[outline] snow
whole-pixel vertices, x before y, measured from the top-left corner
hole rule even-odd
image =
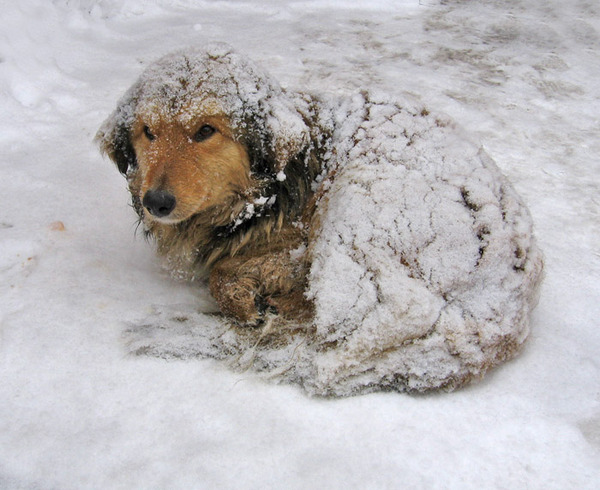
[[[51,3],[33,0],[4,5],[0,39],[0,93],[3,117],[0,123],[1,198],[0,245],[0,488],[314,488],[597,488],[600,477],[599,302],[600,282],[598,174],[600,12],[593,2],[492,1],[452,2],[344,2],[219,1],[58,1]],[[298,388],[268,382],[252,373],[237,373],[220,361],[169,359],[129,355],[130,328],[173,310],[215,309],[206,292],[172,280],[159,266],[149,245],[135,235],[135,220],[122,176],[97,153],[92,137],[118,98],[150,62],[176,48],[225,40],[266,67],[285,87],[349,95],[367,88],[397,96],[407,90],[427,106],[451,115],[493,158],[529,206],[546,260],[546,277],[524,352],[479,383],[453,393],[422,396],[382,393],[335,400],[308,397]],[[183,323],[177,330],[156,333],[179,348],[191,338]]]

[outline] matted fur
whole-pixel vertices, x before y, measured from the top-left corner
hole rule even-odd
[[[365,94],[336,101],[312,95],[287,92],[254,64],[222,44],[205,49],[176,52],[149,66],[121,100],[96,137],[102,149],[128,179],[133,205],[148,233],[176,276],[192,279],[208,278],[210,290],[230,324],[226,341],[222,331],[208,326],[197,354],[225,358],[262,346],[252,357],[256,368],[278,373],[279,378],[301,383],[312,393],[343,395],[377,389],[420,390],[455,387],[483,374],[490,367],[515,355],[528,333],[528,313],[534,305],[543,262],[533,239],[528,211],[489,158],[469,145],[443,153],[444,142],[457,135],[451,123],[422,108],[411,108]],[[148,191],[169,192],[178,202],[167,216],[154,216],[142,205]],[[424,201],[440,201],[431,211],[411,194],[422,188]],[[371,195],[380,184],[399,187],[398,196],[386,191]],[[215,130],[206,139],[197,132],[207,125]],[[446,221],[448,237],[456,236],[456,245],[441,237]],[[138,346],[137,352],[157,352],[161,349]],[[353,206],[363,206],[365,222]],[[483,287],[480,301],[472,295]]]

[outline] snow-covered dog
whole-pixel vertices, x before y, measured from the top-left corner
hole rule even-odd
[[[136,212],[174,273],[193,279],[208,277],[211,292],[224,314],[234,322],[220,358],[263,342],[256,359],[260,369],[276,370],[279,376],[302,383],[312,393],[345,394],[384,388],[420,390],[455,387],[483,374],[490,367],[513,356],[526,337],[543,263],[534,240],[529,212],[490,158],[461,134],[450,121],[409,100],[394,100],[363,93],[342,100],[286,91],[249,60],[220,44],[207,49],[176,52],[150,65],[122,99],[96,136],[101,146],[127,178]],[[263,329],[239,328],[264,325]]]

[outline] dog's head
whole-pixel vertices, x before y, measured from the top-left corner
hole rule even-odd
[[[257,189],[269,187],[270,183],[283,181],[287,166],[309,143],[309,129],[296,105],[295,99],[282,90],[278,84],[247,59],[235,53],[227,46],[215,45],[204,51],[190,50],[171,54],[150,65],[122,98],[113,114],[104,122],[96,137],[102,150],[115,162],[120,172],[128,177],[136,210],[146,218],[168,224],[177,223],[214,206],[231,204],[249,196],[257,197]]]

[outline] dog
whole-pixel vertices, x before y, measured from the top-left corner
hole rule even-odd
[[[517,353],[529,330],[529,313],[535,305],[543,267],[542,255],[534,242],[530,213],[488,155],[466,140],[449,119],[433,114],[425,107],[363,92],[340,98],[284,90],[271,76],[227,45],[219,44],[174,52],[149,65],[97,132],[96,142],[127,179],[134,208],[145,231],[175,276],[206,282],[223,315],[244,332],[275,323],[284,330],[302,332],[309,353],[289,376],[319,394],[346,394],[375,389],[423,390],[458,387]],[[276,366],[282,356],[277,354],[262,364]]]

